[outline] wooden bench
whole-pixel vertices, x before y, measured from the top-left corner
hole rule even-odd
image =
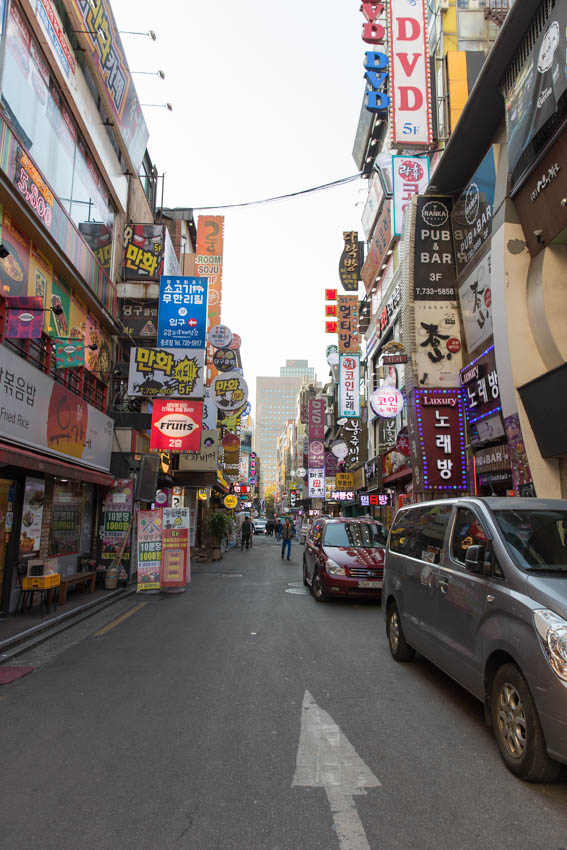
[[[70,575],[62,576],[60,581],[58,603],[62,605],[66,603],[67,593],[69,586],[74,584],[82,586],[82,589],[86,590],[88,585],[89,592],[95,592],[96,571],[85,571]]]

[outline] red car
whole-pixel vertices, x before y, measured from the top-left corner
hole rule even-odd
[[[386,528],[378,522],[369,518],[322,518],[315,521],[306,542],[303,559],[303,581],[306,586],[310,586],[315,599],[320,602],[332,597],[347,596],[381,597],[383,584],[384,558],[387,536]]]

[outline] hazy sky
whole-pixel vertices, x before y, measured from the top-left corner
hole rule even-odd
[[[328,0],[324,4],[293,0],[272,3],[249,0],[111,0],[120,30],[156,30],[157,42],[141,36],[122,35],[132,71],[164,71],[167,77],[134,76],[141,103],[173,103],[173,113],[161,108],[143,108],[150,133],[148,150],[161,175],[165,171],[164,205],[196,208],[238,203],[299,191],[357,173],[351,153],[364,89],[362,19],[359,0]],[[286,201],[240,209],[217,211],[225,216],[225,248],[222,320],[242,337],[243,368],[254,401],[256,375],[277,375],[286,358],[308,358],[320,378],[327,379],[325,348],[334,338],[324,333],[324,287],[340,287],[338,269],[343,230],[361,230],[360,218],[366,195],[366,182],[358,179],[350,184]]]

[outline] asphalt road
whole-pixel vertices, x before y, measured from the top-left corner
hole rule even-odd
[[[567,848],[567,771],[557,785],[526,785],[508,773],[483,722],[481,705],[424,660],[397,666],[389,656],[381,608],[374,602],[315,602],[301,582],[301,548],[294,542],[291,562],[282,561],[274,539],[256,537],[251,552],[230,551],[220,563],[196,566],[189,590],[181,596],[134,596],[59,638],[31,656],[10,662],[40,664],[34,673],[0,689],[0,845],[11,850],[234,850],[361,850],[368,848],[459,850],[470,848]]]

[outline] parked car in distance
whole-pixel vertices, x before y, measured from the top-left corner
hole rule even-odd
[[[310,586],[315,599],[320,602],[332,597],[351,596],[380,597],[382,593],[384,556],[387,539],[387,532],[384,526],[374,520],[366,518],[319,518],[314,521],[309,533],[303,556],[303,581],[306,586]]]
[[[258,518],[254,520],[254,534],[265,534],[266,530],[267,521],[262,518]]]
[[[567,764],[567,500],[524,498],[484,498],[470,497],[426,502],[403,508],[397,514],[391,528],[385,562],[384,604],[390,652],[396,661],[411,661],[416,649],[484,703],[504,763],[516,775],[528,781],[551,781],[557,778],[561,763]]]

